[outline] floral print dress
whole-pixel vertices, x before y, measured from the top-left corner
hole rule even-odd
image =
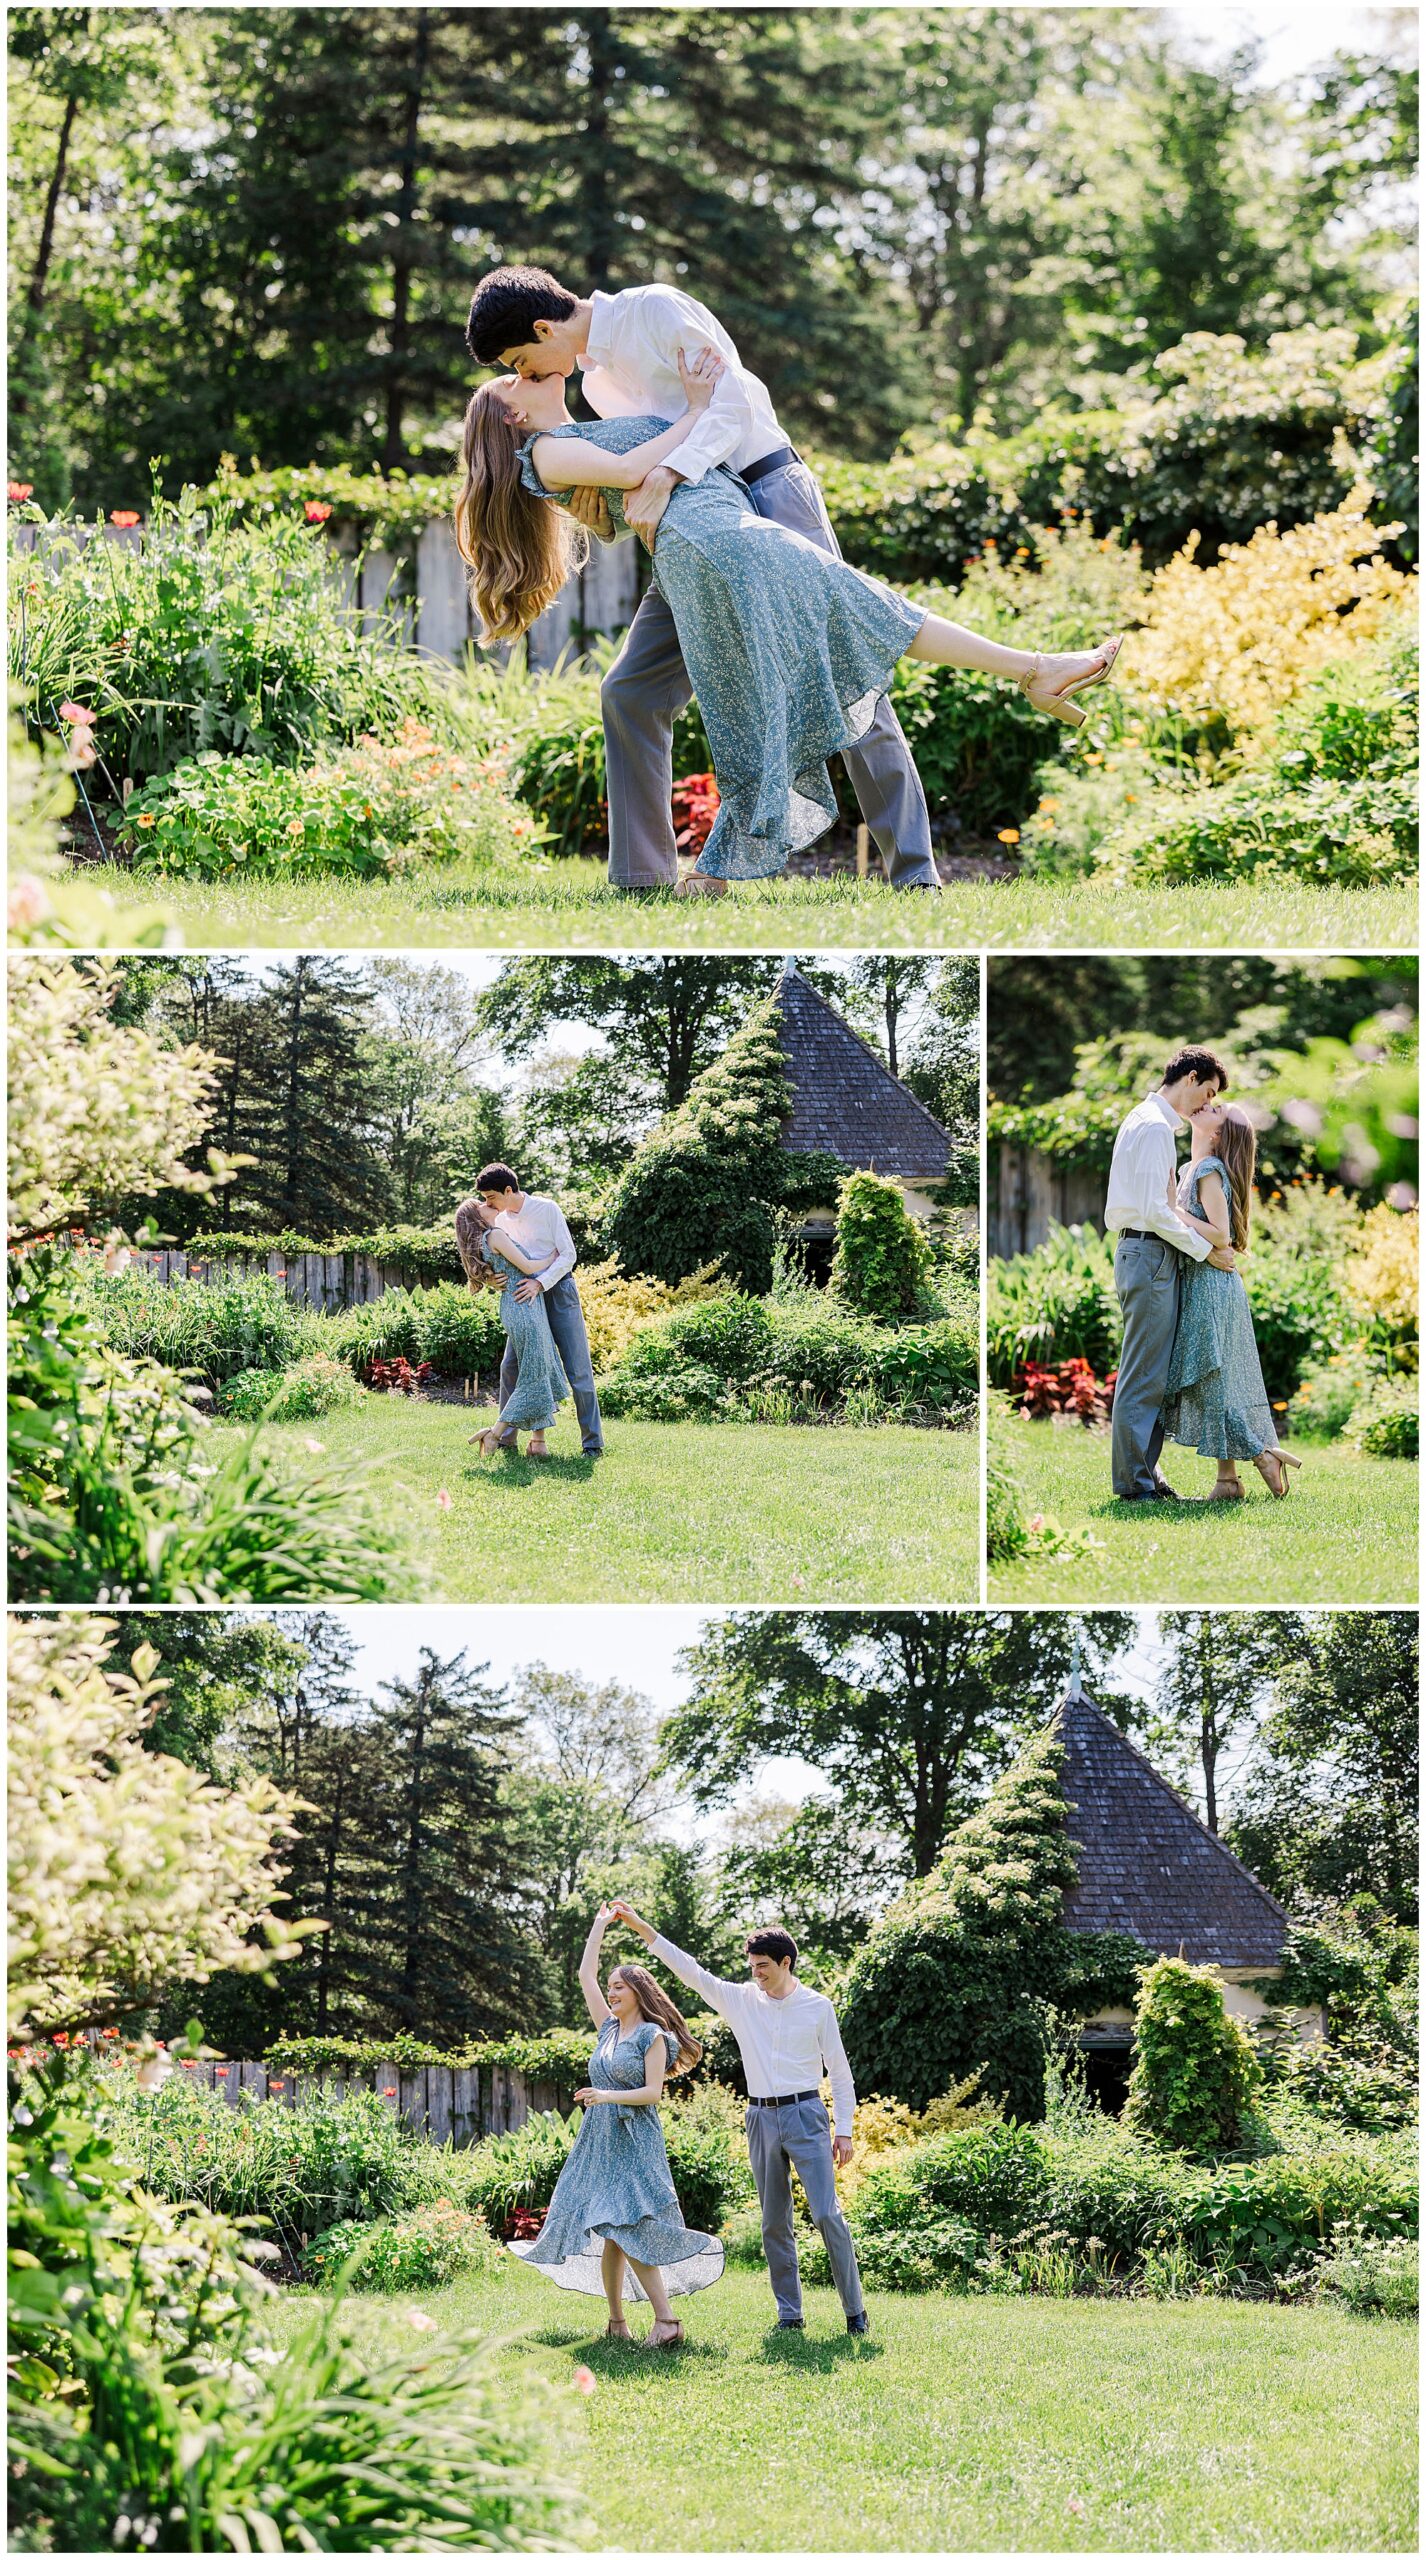
[[[611,2238],[629,2258],[660,2269],[670,2295],[701,2290],[722,2276],[724,2257],[721,2241],[684,2225],[670,2170],[657,2106],[589,2105],[576,2142],[562,2170],[541,2231],[535,2240],[509,2243],[511,2250],[562,2288],[598,2296],[603,2290],[601,2264],[604,2241]],[[621,2036],[618,2020],[611,2015],[601,2025],[590,2066],[590,2085],[599,2088],[642,2089],[646,2055],[655,2037],[664,2036],[671,2066],[678,2052],[675,2038],[649,2020],[641,2020],[629,2035]],[[623,2290],[626,2301],[649,2298],[630,2268],[626,2267]]]
[[[697,872],[736,880],[773,876],[836,821],[837,805],[826,758],[866,734],[895,667],[921,628],[927,614],[877,581],[757,512],[737,475],[721,464],[697,482],[677,485],[656,533],[652,578],[671,611],[712,751],[722,805],[696,866]],[[541,432],[587,440],[612,453],[626,452],[660,433],[669,421],[645,415],[574,424]],[[565,493],[546,489],[532,461],[533,434],[520,445],[522,482],[532,493],[558,501]],[[622,492],[607,490],[611,516],[623,528]]]
[[[1163,1412],[1166,1438],[1216,1460],[1251,1459],[1279,1445],[1264,1384],[1246,1289],[1238,1271],[1218,1269],[1183,1257],[1180,1309]],[[1231,1197],[1231,1179],[1223,1161],[1209,1154],[1186,1167],[1178,1186],[1179,1205],[1200,1217],[1199,1186],[1205,1173],[1216,1172]]]

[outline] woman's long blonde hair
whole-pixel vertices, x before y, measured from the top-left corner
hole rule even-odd
[[[1231,1244],[1239,1251],[1247,1245],[1255,1181],[1256,1137],[1254,1128],[1246,1113],[1238,1107],[1228,1106],[1215,1136],[1214,1149],[1228,1171]]]
[[[588,556],[588,535],[566,511],[526,489],[520,479],[519,446],[527,432],[512,416],[492,382],[476,390],[465,412],[462,449],[465,477],[455,503],[454,522],[457,548],[470,570],[470,592],[480,618],[484,642],[519,638],[548,606],[569,575],[581,569]]]
[[[678,2009],[646,1969],[637,1963],[621,1963],[612,1970],[610,1980],[619,1979],[633,1991],[642,2017],[664,2028],[676,2038],[679,2052],[670,2076],[677,2076],[692,2069],[701,2058],[703,2047],[692,2035]]]

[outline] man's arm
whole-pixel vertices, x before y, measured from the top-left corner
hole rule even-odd
[[[1210,1239],[1201,1238],[1184,1225],[1167,1197],[1174,1178],[1176,1162],[1172,1138],[1166,1123],[1152,1128],[1140,1128],[1131,1162],[1131,1188],[1136,1202],[1131,1223],[1142,1226],[1194,1260],[1206,1260],[1214,1248]]]
[[[849,2158],[854,2125],[855,2093],[852,2075],[835,2012],[828,2001],[825,2008],[821,2037],[822,2054],[832,2090],[834,2139],[837,2143],[846,2140]]]
[[[690,1956],[662,1937],[623,1900],[615,1899],[612,1910],[678,1978],[701,1993],[711,2007],[721,2015],[726,2015],[729,1997],[739,1986],[711,1974]]]

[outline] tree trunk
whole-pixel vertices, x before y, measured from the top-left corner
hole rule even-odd
[[[407,101],[406,123],[400,163],[400,188],[393,251],[393,302],[382,467],[388,473],[401,467],[404,459],[403,417],[410,346],[410,301],[412,269],[415,262],[414,224],[420,120],[429,60],[429,13],[423,9],[416,12],[414,70]]]
[[[588,49],[587,110],[585,121],[586,149],[582,188],[582,231],[585,248],[584,271],[590,288],[608,290],[613,272],[616,239],[609,153],[610,101],[613,90],[616,48],[608,11],[583,12],[580,21]]]
[[[41,313],[46,295],[48,272],[52,259],[58,203],[66,172],[68,154],[79,101],[76,93],[66,96],[64,111],[47,198],[35,263],[27,293],[28,308],[37,316]]]

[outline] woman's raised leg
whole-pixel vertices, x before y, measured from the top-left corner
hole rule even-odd
[[[1068,653],[1039,653],[1009,648],[936,614],[928,614],[906,655],[933,663],[961,667],[1002,677],[1019,685],[1036,708],[1045,710],[1075,726],[1084,718],[1071,697],[1105,679],[1119,651],[1119,640],[1111,637],[1092,651]]]

